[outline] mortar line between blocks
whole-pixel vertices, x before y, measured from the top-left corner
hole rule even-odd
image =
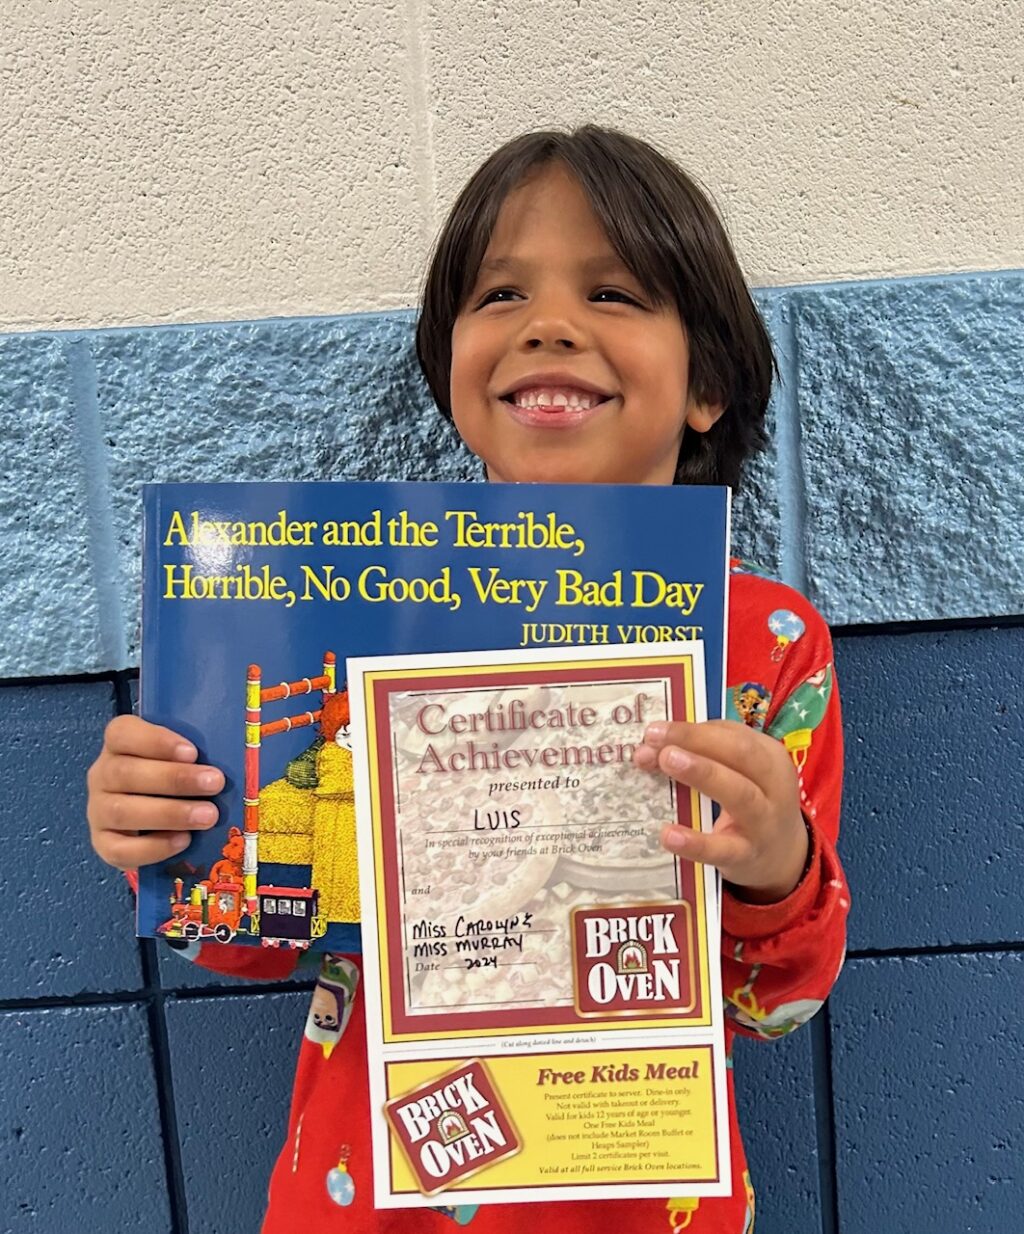
[[[169,1043],[164,1007],[165,993],[160,981],[156,945],[152,939],[136,938],[143,984],[143,992],[153,1064],[153,1076],[164,1163],[170,1222],[170,1234],[188,1234],[187,1199],[175,1108]],[[118,714],[131,714],[133,709],[129,673],[117,672],[113,680]]]
[[[799,344],[791,301],[787,296],[778,307],[779,330],[777,350],[781,373],[781,391],[777,406],[777,446],[780,525],[780,568],[784,581],[806,595],[807,591],[806,495],[797,386],[799,374]]]
[[[119,567],[115,544],[108,462],[104,448],[98,401],[96,369],[91,349],[86,339],[74,338],[65,343],[65,353],[70,372],[75,428],[85,479],[85,497],[90,558],[99,616],[101,651],[107,668],[117,669],[125,667],[127,652],[124,636],[121,598],[118,588]]]
[[[830,1019],[827,1001],[810,1023],[815,1126],[818,1160],[820,1209],[822,1234],[838,1234],[840,1227],[839,1216],[835,1132],[835,1122]]]
[[[297,323],[331,323],[399,314],[414,316],[416,310],[408,306],[409,288],[386,288],[372,296],[374,307],[361,306],[333,312],[297,309],[292,314],[256,316],[252,305],[221,306],[224,316],[207,319],[173,316],[170,311],[158,317],[126,318],[114,324],[94,325],[79,321],[43,324],[21,319],[0,325],[0,339],[10,336],[55,338],[106,335],[135,330],[186,331],[216,330],[238,326],[285,326]],[[751,289],[757,297],[784,296],[807,292],[843,296],[892,287],[1011,282],[1016,293],[1016,283],[1024,277],[1024,268],[1008,267],[989,270],[948,271],[917,275],[901,273],[888,276],[842,278],[753,285]],[[429,156],[426,166],[436,210],[436,164],[434,156],[434,120],[428,105],[424,73],[419,80],[409,79],[410,99],[416,90],[422,97],[421,122]],[[405,0],[407,13],[412,15],[406,20],[406,49],[424,67],[427,60],[420,47],[418,15],[421,7],[420,0]],[[183,315],[193,305],[180,308]]]
[[[421,17],[421,0],[405,0],[406,46],[409,66],[408,81],[414,145],[413,156],[422,213],[422,231],[426,249],[432,247],[437,227],[436,168],[434,154],[433,118],[429,107],[429,92]]]
[[[139,938],[138,942],[145,986],[147,991],[147,1011],[162,1145],[164,1152],[165,1173],[171,1221],[171,1234],[189,1234],[187,1196],[175,1104],[169,1035],[165,1015],[165,994],[160,983],[156,945],[152,939]]]

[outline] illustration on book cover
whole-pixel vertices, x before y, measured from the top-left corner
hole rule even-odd
[[[320,675],[263,687],[260,665],[250,664],[245,688],[243,829],[231,826],[220,856],[207,875],[180,861],[166,871],[173,880],[170,917],[157,928],[157,933],[170,939],[232,941],[239,933],[260,939],[262,946],[305,949],[326,933],[328,922],[357,920],[359,911],[355,845],[355,814],[347,690],[337,688],[336,653],[327,651]],[[261,786],[260,753],[266,738],[305,727],[319,730],[311,744],[288,763],[283,777]],[[303,885],[260,882],[261,862],[309,872]],[[266,705],[320,694],[320,706],[269,720],[263,719]],[[191,885],[185,889],[185,873],[192,873]]]

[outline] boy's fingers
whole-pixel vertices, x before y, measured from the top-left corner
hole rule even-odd
[[[751,858],[753,849],[749,840],[733,830],[704,833],[676,824],[669,824],[662,827],[661,842],[667,851],[688,860],[714,866],[724,873],[742,868]]]
[[[217,808],[212,802],[201,800],[181,800],[164,797],[150,797],[134,794],[110,793],[96,793],[90,800],[87,810],[88,819],[94,833],[111,832],[129,833],[139,831],[162,830],[167,831],[205,829],[215,824],[219,816]]]
[[[94,834],[94,848],[98,855],[107,863],[123,870],[132,869],[169,859],[187,848],[191,838],[187,833],[164,833],[151,835],[135,836],[114,832],[104,831]]]
[[[661,750],[658,757],[658,765],[663,772],[709,797],[735,818],[747,821],[757,817],[768,807],[768,799],[753,780],[727,766],[689,751],[670,746]]]
[[[649,725],[644,736],[644,744],[659,751],[669,746],[676,746],[724,765],[751,780],[762,790],[767,791],[777,782],[780,766],[779,751],[784,748],[777,742],[739,722],[723,720],[712,720],[701,723],[663,722]]]
[[[122,754],[109,754],[98,762],[94,769],[94,789],[100,792],[175,797],[202,797],[212,795],[222,790],[225,782],[223,773],[214,767],[190,763],[161,761],[154,758],[133,756]]]
[[[195,745],[172,730],[131,715],[123,715],[115,718],[106,726],[104,737],[104,748],[111,754],[133,755],[141,758],[190,763],[194,762],[198,755]]]

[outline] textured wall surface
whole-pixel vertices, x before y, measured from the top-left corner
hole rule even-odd
[[[866,631],[837,637],[837,670],[844,697],[848,768],[841,850],[854,890],[850,959],[827,1008],[805,1028],[778,1043],[737,1042],[737,1086],[759,1205],[757,1234],[1010,1233],[1024,1205],[1020,1006],[1024,1000],[1024,938],[1018,888],[1024,841],[1015,804],[1024,794],[1024,729],[1018,704],[1024,625],[895,633]],[[0,992],[0,1226],[4,1234],[63,1234],[70,1229],[126,1234],[257,1234],[269,1168],[284,1135],[291,1074],[307,1008],[307,991],[224,982],[130,935],[131,897],[126,885],[87,857],[81,776],[116,705],[131,706],[130,684],[120,677],[89,683],[0,686],[0,781],[7,787],[0,809],[0,851],[14,855],[17,880],[4,871],[4,980]]]
[[[661,0],[527,0],[523,3],[416,0],[218,4],[8,0],[0,33],[0,201],[0,330],[292,316],[393,308],[412,304],[436,225],[467,173],[501,141],[525,129],[595,120],[647,136],[675,155],[716,192],[751,280],[766,284],[1024,266],[1022,20],[1017,2],[975,0],[968,9],[940,0],[911,4],[822,4],[814,0],[723,0],[719,3],[668,4]]]
[[[833,622],[984,615],[1024,610],[1024,573],[1010,563],[1024,551],[1024,492],[1020,478],[1020,452],[1024,439],[1024,278],[918,281],[795,293],[792,305],[804,493],[806,566],[814,597]]]
[[[400,312],[330,318],[0,337],[0,415],[9,465],[0,476],[0,528],[7,570],[0,596],[0,627],[19,632],[0,647],[0,676],[17,677],[123,669],[137,664],[140,523],[138,485],[149,480],[473,478],[480,471],[433,408],[411,351],[412,315]],[[777,344],[782,375],[771,409],[772,446],[756,465],[737,503],[735,545],[809,594],[833,623],[1013,614],[1024,609],[1024,479],[1017,461],[1024,430],[1024,274],[1003,273],[759,292],[758,298]]]
[[[104,1002],[97,998],[95,1005],[0,1010],[0,1055],[3,1127],[0,1133],[0,1167],[4,1175],[0,1196],[0,1227],[8,1234],[58,1234],[70,1230],[144,1234],[170,1230],[172,1220],[146,1008],[140,1002]]]
[[[1020,936],[1022,925],[1020,878],[1024,865],[1024,818],[1017,807],[1024,784],[1024,721],[1018,701],[1024,658],[1024,627],[964,630],[955,637],[939,631],[907,636],[881,633],[842,642],[837,667],[843,694],[847,776],[844,819],[857,841],[843,854],[848,876],[856,891],[857,911],[850,920],[849,944],[857,950],[996,947]]]
[[[1002,1232],[1018,1226],[1022,1193],[1020,1155],[1022,1122],[1021,1091],[1016,1075],[1005,1082],[998,1077],[1004,1068],[1016,1069],[1024,1044],[1018,1008],[1024,998],[1024,962],[1018,925],[1015,950],[853,960],[833,1001],[833,1069],[839,1209],[841,1234],[878,1234],[881,1213],[890,1230]]]

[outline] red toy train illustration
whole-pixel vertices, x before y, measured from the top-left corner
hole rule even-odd
[[[196,941],[213,939],[222,943],[230,943],[237,933],[259,934],[263,946],[306,948],[324,932],[318,912],[318,892],[314,889],[265,885],[257,888],[258,907],[255,914],[248,915],[243,884],[240,880],[203,880],[194,884],[187,898],[183,898],[183,880],[176,877],[171,905],[172,917],[158,928],[158,933],[168,937]]]

